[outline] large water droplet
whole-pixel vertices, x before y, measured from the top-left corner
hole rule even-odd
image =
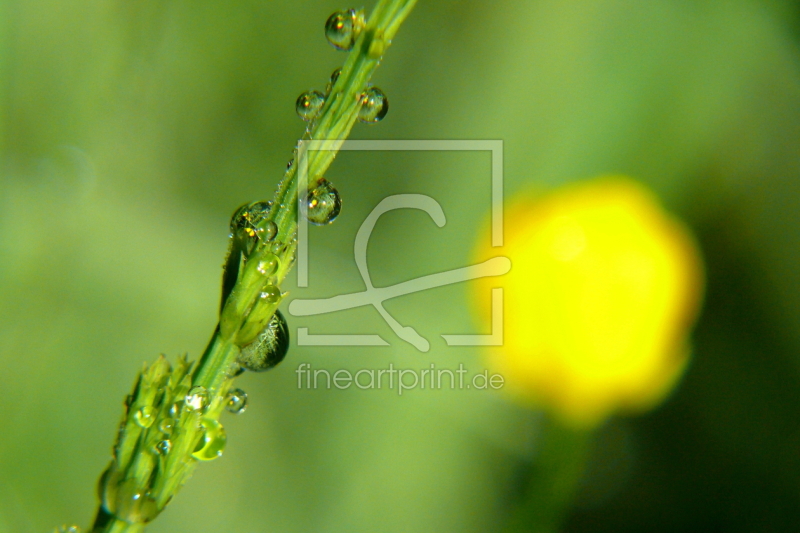
[[[374,87],[368,87],[361,96],[359,113],[358,117],[361,122],[366,123],[376,123],[382,120],[388,112],[388,99],[381,89]]]
[[[172,444],[169,439],[164,439],[155,444],[155,448],[156,452],[160,455],[165,456],[171,451]]]
[[[234,414],[241,414],[246,410],[247,404],[247,394],[242,389],[234,388],[227,394],[225,410]]]
[[[121,484],[118,488],[116,498],[116,511],[112,513],[115,517],[129,523],[146,523],[152,520],[159,512],[155,501],[148,495],[144,489],[139,488],[134,479],[129,479]]]
[[[325,102],[325,96],[321,92],[312,90],[304,93],[299,96],[296,102],[296,112],[304,121],[312,121],[320,112]]]
[[[192,455],[195,459],[203,461],[212,460],[222,455],[227,439],[224,428],[218,421],[211,419],[202,419],[201,424],[202,428],[205,430],[201,439]]]
[[[134,415],[134,419],[137,425],[143,428],[149,428],[153,423],[155,419],[156,411],[154,407],[150,406],[146,406],[139,409]]]
[[[352,49],[354,44],[365,25],[365,21],[363,12],[350,9],[349,10],[336,12],[331,15],[327,20],[325,26],[325,34],[329,43],[337,49],[345,51]]]
[[[266,242],[274,239],[278,229],[274,222],[266,220],[270,213],[272,203],[268,201],[258,201],[240,206],[231,218],[230,226],[231,236],[239,242],[248,256],[252,253],[254,246],[259,242]]]
[[[324,225],[332,223],[340,213],[341,207],[341,199],[338,192],[331,183],[323,178],[318,185],[308,193],[307,204],[308,205],[307,214],[308,221],[316,225]]]
[[[207,407],[209,399],[208,391],[202,386],[195,386],[189,390],[185,398],[185,405],[188,410],[197,411],[202,411]]]
[[[284,359],[289,347],[289,331],[286,321],[280,311],[276,311],[265,329],[257,336],[256,340],[242,348],[238,360],[241,365],[248,370],[259,372],[271,369]]]

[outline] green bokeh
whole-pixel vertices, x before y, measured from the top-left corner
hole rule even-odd
[[[789,2],[648,0],[454,2],[419,0],[373,80],[391,100],[391,111],[380,125],[355,127],[356,139],[503,139],[506,196],[609,173],[626,173],[646,183],[696,231],[708,266],[705,310],[694,336],[694,360],[680,388],[662,408],[642,418],[614,420],[601,430],[566,531],[795,531],[800,520],[800,61],[795,6]],[[325,43],[321,27],[338,2],[0,0],[0,413],[0,533],[49,531],[60,522],[90,523],[96,504],[95,481],[107,463],[124,397],[142,363],[165,354],[199,356],[216,322],[229,215],[243,202],[270,197],[303,127],[293,110],[296,96],[311,88],[320,89],[345,56]],[[291,347],[287,360],[273,372],[240,378],[251,404],[244,415],[223,417],[229,440],[223,458],[198,467],[197,474],[147,531],[382,531],[497,531],[521,497],[536,450],[537,416],[488,391],[446,391],[298,390],[295,369],[304,361],[315,368],[454,367],[483,370],[477,350],[446,348],[440,334],[475,332],[464,283],[386,302],[388,311],[432,341],[425,355],[398,340],[372,308],[308,318],[286,315],[292,329],[307,326],[312,333],[378,333],[393,345],[381,348]],[[351,253],[356,230],[378,200],[395,193],[428,193],[441,203],[449,222],[439,229],[421,211],[386,214],[372,236],[369,258],[374,283],[381,286],[468,264],[476,232],[489,215],[488,153],[341,153],[327,175],[343,195],[343,215],[330,227],[311,228],[310,288],[298,289],[289,275],[290,297],[319,297],[364,290]]]

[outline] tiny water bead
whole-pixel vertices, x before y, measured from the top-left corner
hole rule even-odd
[[[277,365],[284,359],[289,347],[289,328],[281,312],[276,310],[269,323],[252,343],[242,347],[238,360],[239,364],[248,370],[257,372],[269,370]]]
[[[377,87],[372,86],[367,88],[361,96],[359,113],[358,117],[361,122],[366,123],[376,123],[381,121],[387,115],[389,106],[387,97],[384,92]]]
[[[54,533],[81,533],[82,531],[80,527],[76,525],[63,525],[54,529]]]
[[[241,414],[246,410],[247,404],[247,394],[242,389],[234,388],[228,394],[226,400],[226,405],[225,407],[228,412],[235,414]]]
[[[341,68],[336,68],[332,73],[329,81],[326,87],[326,95],[329,95],[332,89],[336,83],[338,79],[341,74],[342,70]]]
[[[155,446],[156,452],[160,455],[164,456],[168,455],[171,450],[172,444],[169,439],[165,439],[158,442]]]
[[[167,435],[171,435],[172,431],[173,431],[175,422],[173,418],[164,418],[159,424],[158,429],[163,433]]]
[[[222,455],[224,449],[227,441],[226,433],[223,426],[217,421],[212,419],[203,419],[200,424],[204,430],[203,436],[192,454],[195,459],[203,461],[207,461],[212,460]]]
[[[196,411],[200,411],[206,408],[208,404],[209,398],[208,392],[204,386],[196,386],[190,389],[185,398],[185,405],[188,410]]]
[[[271,253],[265,253],[263,258],[259,262],[256,267],[259,273],[264,276],[270,276],[274,274],[278,269],[280,265],[280,261],[278,257]]]
[[[270,220],[271,221],[266,221],[259,224],[259,231],[261,231],[260,238],[264,241],[272,241],[277,234],[278,230],[276,223]]]
[[[135,414],[134,417],[136,424],[143,428],[149,428],[153,423],[155,419],[156,411],[155,407],[149,406],[140,408]]]
[[[365,20],[363,12],[352,9],[335,12],[328,18],[325,24],[325,35],[329,43],[338,50],[347,51],[351,50],[365,25]]]
[[[331,183],[323,178],[318,185],[308,193],[307,204],[308,208],[307,213],[307,218],[310,223],[317,225],[326,225],[332,223],[340,213],[341,207],[341,199],[338,192]]]
[[[236,360],[230,364],[226,373],[227,376],[232,378],[237,377],[242,374],[244,370],[238,362]]]
[[[275,285],[269,284],[262,288],[262,290],[259,295],[259,298],[271,304],[278,303],[282,298],[283,294],[280,289],[280,288]]]
[[[325,95],[318,91],[312,90],[304,93],[299,96],[296,102],[296,112],[304,121],[312,121],[320,112],[325,102]]]
[[[148,495],[146,491],[138,487],[134,479],[129,479],[118,486],[116,495],[115,506],[115,510],[111,512],[116,518],[132,524],[137,523],[147,523],[157,516],[159,512],[156,502]]]

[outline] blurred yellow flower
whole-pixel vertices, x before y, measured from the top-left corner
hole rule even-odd
[[[539,199],[520,199],[506,211],[505,243],[502,248],[481,247],[477,252],[479,261],[501,254],[511,258],[512,270],[501,278],[483,278],[475,285],[480,315],[489,317],[489,287],[504,287],[504,345],[488,352],[491,366],[505,376],[507,389],[519,398],[548,410],[562,421],[576,427],[592,427],[617,411],[640,412],[655,406],[671,391],[687,364],[689,353],[687,338],[698,311],[703,287],[703,270],[698,248],[686,227],[663,211],[654,195],[640,185],[623,177],[609,177],[570,185]]]

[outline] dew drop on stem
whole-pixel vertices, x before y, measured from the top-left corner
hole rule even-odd
[[[269,323],[253,342],[242,348],[237,361],[243,367],[248,370],[258,372],[269,370],[277,365],[284,359],[289,347],[289,330],[285,319],[281,313],[276,310]]]
[[[307,217],[309,222],[316,225],[326,225],[332,223],[340,213],[341,209],[341,199],[338,192],[331,183],[323,178],[316,187],[308,193],[307,202]]]
[[[363,12],[352,9],[334,12],[327,20],[325,24],[325,35],[328,42],[338,50],[347,51],[351,50],[365,25],[365,21]]]
[[[80,527],[76,525],[63,525],[54,529],[54,533],[83,533]]]
[[[172,447],[172,442],[168,439],[164,439],[155,444],[155,450],[159,455],[164,456],[168,455]]]
[[[246,410],[247,404],[247,394],[242,389],[236,388],[230,391],[227,396],[225,407],[228,412],[235,414],[241,414]]]
[[[341,68],[336,68],[332,73],[329,81],[326,87],[326,96],[329,95],[341,74],[342,70]]]
[[[158,512],[157,504],[149,495],[146,491],[138,487],[135,479],[130,479],[125,481],[118,486],[116,497],[114,516],[119,519],[132,524],[139,523],[147,523],[157,516]]]
[[[204,431],[200,441],[192,454],[195,459],[203,461],[207,461],[212,460],[222,455],[227,441],[227,437],[224,427],[216,420],[203,418],[201,421],[201,426]]]
[[[235,212],[231,219],[230,226],[230,233],[236,244],[235,249],[242,249],[247,257],[251,254],[256,244],[274,239],[277,233],[277,227],[274,222],[268,220],[272,205],[271,201],[258,201],[242,205]]]
[[[134,418],[136,424],[145,429],[150,427],[153,423],[155,419],[156,411],[154,407],[150,406],[146,406],[141,408],[135,413]]]
[[[321,110],[325,102],[325,95],[318,91],[312,90],[301,94],[296,101],[296,112],[302,119],[309,122],[315,119]]]
[[[171,435],[174,428],[175,422],[173,418],[164,418],[159,424],[159,430],[166,435]]]
[[[208,392],[206,388],[202,386],[196,386],[190,389],[185,398],[185,405],[188,410],[195,411],[203,411],[208,406],[209,398]]]
[[[371,124],[379,122],[387,115],[389,106],[387,97],[384,92],[377,87],[372,86],[367,88],[365,92],[361,95],[359,112],[358,117],[361,122]]]

